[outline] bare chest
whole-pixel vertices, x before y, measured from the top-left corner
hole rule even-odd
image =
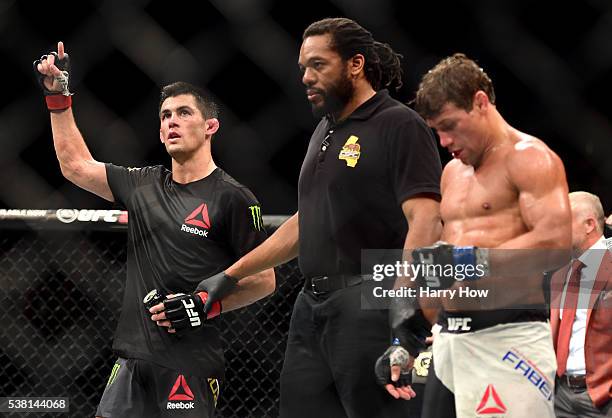
[[[441,203],[441,215],[445,222],[487,217],[513,210],[518,210],[518,194],[504,173],[490,169],[481,171],[477,173],[470,169],[466,169],[453,175],[445,185]]]

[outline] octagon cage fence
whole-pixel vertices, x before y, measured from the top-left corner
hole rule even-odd
[[[127,212],[116,210],[65,209],[49,210],[1,209],[0,214],[0,316],[3,324],[0,331],[0,397],[69,397],[69,413],[50,413],[48,416],[93,417],[115,359],[111,349],[113,335],[120,310],[126,273]],[[245,308],[224,314],[215,321],[222,334],[227,362],[226,379],[222,387],[218,407],[219,417],[278,417],[279,381],[292,306],[304,281],[294,260],[277,268],[277,289],[273,295]],[[263,218],[268,232],[272,233],[287,217],[272,216]],[[24,416],[13,413],[5,416]]]

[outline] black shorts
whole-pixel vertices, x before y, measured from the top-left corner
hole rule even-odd
[[[215,409],[220,389],[219,381],[215,378],[206,378],[181,374],[177,371],[165,368],[143,360],[118,358],[113,368],[96,412],[96,416],[107,418],[166,417],[174,417],[178,412],[181,417],[211,418],[215,416]]]

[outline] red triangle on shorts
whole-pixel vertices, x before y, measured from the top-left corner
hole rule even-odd
[[[178,377],[171,390],[170,394],[168,398],[169,401],[194,401],[194,396],[183,375],[181,373]],[[180,386],[184,393],[177,393]]]
[[[477,414],[490,414],[503,413],[507,412],[507,408],[501,400],[493,385],[489,384],[480,403],[476,409]]]

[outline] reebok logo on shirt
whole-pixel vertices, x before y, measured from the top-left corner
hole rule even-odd
[[[206,203],[201,203],[192,213],[186,217],[184,222],[181,227],[181,231],[189,233],[194,235],[198,235],[204,237],[208,237],[208,230],[211,226],[211,224]]]

